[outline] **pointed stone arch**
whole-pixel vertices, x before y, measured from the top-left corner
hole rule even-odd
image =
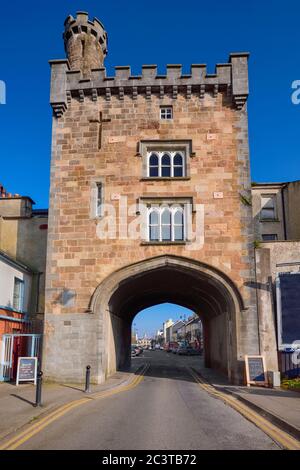
[[[241,311],[245,311],[244,300],[239,290],[233,281],[223,272],[207,264],[187,258],[173,255],[164,255],[147,259],[124,267],[110,274],[96,289],[92,296],[90,303],[90,311],[99,321],[100,327],[103,332],[102,353],[102,366],[106,377],[118,369],[128,366],[130,361],[130,333],[132,320],[137,313],[143,309],[164,302],[172,302],[190,308],[201,316],[204,325],[206,349],[206,365],[221,369],[232,381],[239,382],[240,374],[238,357],[240,324]]]

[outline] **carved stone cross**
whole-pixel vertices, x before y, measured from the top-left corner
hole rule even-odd
[[[102,133],[103,123],[110,122],[111,120],[110,118],[104,119],[103,120],[102,112],[99,112],[99,118],[97,119],[92,119],[88,121],[90,122],[99,124],[98,139],[98,149],[101,149],[102,143]]]

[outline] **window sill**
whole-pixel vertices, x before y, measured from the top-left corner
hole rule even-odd
[[[260,222],[272,222],[278,223],[281,221],[278,219],[260,219]]]
[[[183,241],[145,241],[141,242],[141,245],[143,246],[152,245],[150,246],[171,245],[186,245],[187,243],[187,241],[185,240]]]
[[[144,177],[139,180],[141,181],[173,181],[171,180],[179,181],[188,181],[192,178],[188,177]]]

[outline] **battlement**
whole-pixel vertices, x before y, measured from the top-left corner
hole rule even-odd
[[[179,92],[185,94],[188,100],[192,94],[198,95],[200,99],[204,98],[205,93],[210,92],[215,98],[220,92],[232,97],[233,104],[238,110],[243,108],[248,96],[248,53],[231,53],[228,62],[215,65],[215,74],[207,74],[207,66],[203,64],[191,64],[190,74],[182,74],[182,64],[170,64],[166,66],[166,75],[157,74],[157,65],[143,65],[141,75],[132,75],[130,66],[116,66],[114,76],[107,76],[105,66],[90,70],[90,76],[83,78],[80,70],[71,70],[70,66],[68,61],[51,61],[52,74],[51,85],[51,103],[57,116],[61,115],[73,98],[79,98],[80,101],[89,98],[95,101],[102,96],[109,101],[112,95],[117,95],[121,101],[125,95],[129,95],[135,100],[140,93],[150,100],[153,94],[157,94],[161,99],[167,93],[175,100]]]

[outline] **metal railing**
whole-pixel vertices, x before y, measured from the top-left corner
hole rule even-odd
[[[285,377],[290,379],[300,377],[300,364],[295,363],[295,361],[293,361],[293,352],[278,351],[278,355],[279,369],[281,373],[282,377]]]

